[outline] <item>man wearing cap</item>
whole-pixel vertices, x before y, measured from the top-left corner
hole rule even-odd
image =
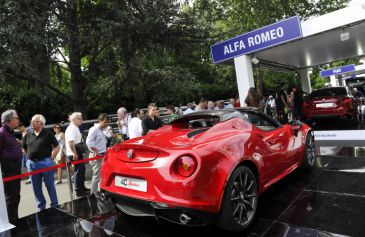
[[[0,159],[2,174],[3,177],[8,177],[18,175],[21,173],[21,160],[23,155],[21,149],[21,147],[14,135],[13,130],[18,127],[19,119],[17,112],[14,110],[8,110],[3,112],[1,116],[1,122],[2,126],[0,129]],[[4,183],[4,188],[7,207],[8,213],[9,221],[13,223],[18,217],[18,208],[20,200],[20,179],[15,180]]]

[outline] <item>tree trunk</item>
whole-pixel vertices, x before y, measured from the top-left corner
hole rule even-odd
[[[86,113],[87,111],[86,106],[85,93],[85,89],[87,86],[87,81],[83,79],[81,68],[81,54],[79,36],[79,30],[77,12],[77,0],[67,0],[68,16],[68,26],[69,40],[68,44],[69,54],[69,67],[71,75],[71,81],[72,97],[74,100],[74,111],[81,112],[86,119]]]
[[[41,83],[41,92],[44,96],[45,92],[45,85],[50,83],[50,74],[49,70],[50,66],[50,62],[46,45],[42,45],[40,51],[38,52],[39,56],[38,67],[39,78]]]

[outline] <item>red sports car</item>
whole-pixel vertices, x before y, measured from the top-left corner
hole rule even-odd
[[[359,123],[358,106],[357,100],[353,96],[351,91],[345,87],[333,87],[329,88],[325,88],[313,91],[309,96],[303,104],[303,116],[305,121],[309,121],[316,120],[324,118],[338,118],[352,121],[353,123],[357,124]]]
[[[240,231],[247,227],[253,219],[256,211],[258,196],[273,184],[300,166],[313,167],[315,160],[314,137],[310,127],[297,121],[284,125],[279,124],[275,120],[255,109],[249,108],[193,113],[179,118],[146,136],[130,140],[119,144],[109,149],[102,167],[101,182],[102,198],[110,197],[118,209],[130,215],[139,216],[155,216],[176,223],[186,225],[203,225],[217,223],[220,227],[233,231]]]

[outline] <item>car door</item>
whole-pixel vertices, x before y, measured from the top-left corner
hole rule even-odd
[[[288,137],[288,133],[284,126],[274,129],[269,131],[260,129],[260,126],[257,126],[257,130],[256,134],[261,137],[262,141],[267,147],[270,151],[270,155],[267,156],[264,160],[272,166],[276,168],[272,175],[276,176],[286,169],[287,165],[287,161],[286,150],[289,144],[287,137]]]
[[[274,179],[279,176],[284,169],[283,154],[285,147],[287,147],[287,140],[283,138],[287,135],[285,128],[273,120],[259,113],[251,112],[246,112],[244,116],[245,116],[246,120],[254,125],[253,134],[256,138],[255,151],[254,155],[259,154],[261,158],[262,162],[261,167],[263,167],[262,179],[263,183],[269,185],[276,180]]]

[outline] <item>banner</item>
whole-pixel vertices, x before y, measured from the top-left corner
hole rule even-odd
[[[243,55],[246,55],[255,52],[277,45],[281,44],[298,39],[302,37],[302,32],[300,20],[298,16],[294,16],[286,19],[250,32],[243,34],[222,42],[216,44],[211,46],[211,50],[212,60],[214,64]]]

